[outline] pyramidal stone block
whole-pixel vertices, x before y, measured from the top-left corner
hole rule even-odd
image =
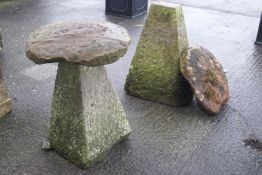
[[[0,30],[0,51],[2,51],[3,47],[2,33],[1,28]]]
[[[84,66],[71,63],[60,62],[58,69],[52,105],[51,117],[51,125],[49,131],[49,138],[51,146],[54,149],[64,157],[82,168],[86,169],[105,158],[105,157],[112,147],[126,137],[131,131],[129,124],[120,101],[107,77],[106,71],[104,66],[92,67]]]
[[[182,75],[179,68],[179,60],[184,51],[188,48],[188,44],[185,23],[184,25],[184,20],[182,7],[174,4],[159,2],[161,3],[152,3],[149,14],[147,19],[138,44],[135,55],[132,61],[126,81],[125,89],[128,94],[144,99],[161,103],[173,106],[179,106],[187,104],[191,102],[193,96],[192,91],[189,85]]]
[[[10,97],[8,95],[5,85],[3,77],[1,70],[0,71],[0,117],[4,116],[10,112],[11,112],[12,108],[12,101]]]

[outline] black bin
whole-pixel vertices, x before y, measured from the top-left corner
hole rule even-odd
[[[122,17],[133,18],[146,13],[147,12],[148,4],[148,0],[106,0],[106,14],[109,15],[119,16]]]
[[[262,14],[261,12],[261,17],[258,31],[257,38],[255,43],[261,45],[262,45]]]

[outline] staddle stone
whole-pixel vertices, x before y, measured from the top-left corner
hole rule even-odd
[[[193,90],[197,101],[200,108],[211,114],[215,114],[219,112],[222,105],[223,105],[228,101],[229,97],[229,88],[227,79],[222,66],[211,52],[204,48],[196,45],[197,46],[190,47],[181,58],[180,63],[180,68],[183,75],[189,83]]]
[[[129,134],[131,130],[127,119],[121,104],[107,76],[106,71],[104,66],[96,67],[79,66],[75,64],[67,63],[59,63],[53,98],[51,115],[52,115],[49,133],[51,146],[63,156],[72,162],[85,169],[90,167],[104,158],[112,147],[119,142]]]
[[[161,3],[152,3],[149,14],[147,19],[138,44],[135,55],[132,61],[126,81],[125,89],[128,94],[148,100],[174,106],[184,105],[190,103],[192,99],[192,91],[189,85],[185,80],[180,72],[179,65],[179,59],[182,54],[188,47],[187,37],[183,14],[182,7],[174,4],[159,2]]]
[[[27,42],[26,51],[27,56],[33,61],[38,64],[62,61],[76,63],[89,66],[98,66],[108,64],[114,62],[124,55],[127,49],[130,42],[130,38],[126,30],[126,29],[112,23],[106,22],[100,22],[88,20],[82,21],[71,21],[59,22],[47,25],[39,28],[31,33]]]
[[[68,160],[85,169],[90,167],[104,158],[113,146],[125,138],[131,131],[128,121],[120,101],[111,84],[107,76],[104,65],[114,62],[124,55],[130,42],[130,39],[126,29],[111,23],[105,22],[83,21],[60,22],[41,27],[33,32],[28,39],[26,51],[28,57],[38,64],[53,62],[59,61],[52,104],[51,117],[51,121],[49,133],[50,146]]]
[[[4,116],[8,113],[11,112],[12,108],[12,101],[10,97],[8,95],[5,85],[3,77],[1,70],[0,71],[0,117]]]

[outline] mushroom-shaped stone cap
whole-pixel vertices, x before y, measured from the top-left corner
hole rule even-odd
[[[64,62],[70,62],[84,65],[89,66],[98,66],[112,63],[116,61],[125,54],[126,51],[130,42],[130,38],[126,30],[120,26],[107,22],[100,22],[88,20],[83,21],[69,21],[59,22],[43,26],[32,32],[27,42],[26,49],[26,53],[27,57],[36,63],[40,64],[63,61]]]
[[[180,59],[180,69],[182,73],[185,78],[189,83],[193,90],[197,101],[199,106],[207,112],[213,114],[215,114],[219,112],[222,105],[223,105],[228,101],[229,97],[229,90],[228,81],[225,74],[222,66],[211,52],[201,46],[195,45],[187,50],[184,55]]]

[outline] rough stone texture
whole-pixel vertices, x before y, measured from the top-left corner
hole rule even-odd
[[[0,30],[0,51],[2,51],[3,47],[2,34],[1,28]]]
[[[124,55],[127,49],[130,42],[130,39],[126,29],[114,24],[107,22],[98,22],[87,20],[85,21],[71,21],[59,22],[51,24],[41,27],[33,32],[29,37],[26,48],[26,53],[29,58],[33,61],[38,64],[61,61],[72,62],[84,65],[91,66],[98,66],[108,64],[114,62]]]
[[[183,75],[188,81],[192,88],[196,97],[196,99],[201,109],[203,109],[209,113],[214,114],[218,113],[222,105],[223,105],[228,101],[229,97],[229,88],[227,79],[222,66],[211,52],[204,48],[200,46],[194,46],[189,48],[187,52],[181,57],[180,63],[180,68]]]
[[[133,20],[104,15],[104,0],[38,0],[33,3],[25,4],[23,0],[13,2],[23,3],[22,7],[15,5],[2,11],[0,17],[4,40],[4,51],[0,59],[2,69],[9,94],[16,98],[14,111],[6,117],[0,118],[0,156],[0,169],[1,175],[104,175],[174,175],[178,174],[185,175],[219,175],[223,174],[242,175],[262,175],[261,158],[262,154],[244,145],[242,140],[249,138],[249,134],[255,133],[258,139],[262,139],[262,95],[257,95],[262,93],[262,47],[253,45],[256,36],[261,12],[261,0],[229,0],[206,0],[214,5],[220,11],[203,8],[192,8],[190,1],[196,4],[207,4],[205,0],[183,0],[188,6],[183,7],[189,39],[193,43],[200,43],[214,53],[224,68],[228,70],[227,76],[230,88],[230,99],[218,116],[210,117],[198,111],[194,103],[181,108],[175,108],[150,102],[129,96],[123,91],[124,81],[140,35],[145,15]],[[19,73],[26,68],[32,68],[32,63],[25,59],[24,54],[25,37],[21,37],[24,33],[26,37],[32,29],[51,21],[63,19],[80,19],[87,16],[94,19],[107,20],[120,24],[129,30],[132,41],[127,53],[122,60],[107,66],[108,75],[119,95],[133,131],[128,139],[115,147],[105,161],[87,170],[82,170],[59,156],[54,152],[46,152],[41,149],[43,139],[47,138],[46,131],[50,116],[50,99],[53,92],[55,76],[41,81]],[[245,9],[251,15],[258,11],[257,18],[239,15],[234,9]],[[223,13],[223,7],[236,2],[242,6],[234,6],[233,13]],[[246,7],[251,4],[258,4],[259,10]]]
[[[192,99],[192,92],[190,87],[181,74],[179,68],[179,58],[188,46],[187,37],[183,14],[182,7],[171,4],[161,3],[153,3],[151,6],[150,11],[140,38],[135,55],[132,61],[126,81],[125,89],[128,94],[145,99],[169,105],[176,106],[184,105],[190,103]]]
[[[2,73],[0,70],[0,117],[4,116],[8,113],[11,112],[12,108],[12,101],[10,97],[8,95],[5,85]]]
[[[59,63],[53,98],[51,116],[51,126],[49,131],[51,147],[54,149],[67,159],[85,169],[88,168],[104,158],[105,156],[114,145],[119,142],[131,132],[130,127],[121,104],[109,80],[108,80],[104,66],[96,67],[89,67],[68,63]]]

